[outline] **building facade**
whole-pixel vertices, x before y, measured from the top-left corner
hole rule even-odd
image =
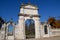
[[[42,23],[40,21],[40,16],[38,12],[38,7],[29,3],[27,4],[22,4],[20,8],[20,13],[18,14],[19,18],[18,20],[18,24],[15,24],[11,19],[10,22],[6,23],[3,24],[1,29],[0,32],[1,37],[0,35],[0,40],[15,40],[26,39],[25,25],[25,21],[28,19],[30,19],[34,20],[35,26],[34,25],[35,29],[35,38],[40,38],[47,37],[56,36],[60,35],[59,32],[60,34],[60,29],[51,29],[51,25],[50,27],[49,23],[46,22]]]

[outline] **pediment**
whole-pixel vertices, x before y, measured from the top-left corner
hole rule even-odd
[[[32,5],[27,5],[23,7],[26,8],[37,9],[37,7]]]
[[[32,9],[37,9],[39,8],[35,5],[29,4],[24,4],[20,7]]]

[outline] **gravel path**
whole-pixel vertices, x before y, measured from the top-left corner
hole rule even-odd
[[[60,40],[60,36],[58,37],[52,37],[46,38],[48,37],[44,38],[36,39],[35,38],[25,39],[22,40]],[[16,38],[15,40],[17,40]],[[20,38],[19,40],[21,40]]]
[[[60,40],[60,37],[48,37],[50,38],[45,38],[35,39],[31,38],[33,39],[23,39],[26,40]]]

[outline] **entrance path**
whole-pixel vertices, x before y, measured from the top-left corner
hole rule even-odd
[[[46,38],[35,39],[31,38],[33,39],[23,39],[26,40],[60,40],[60,36],[56,37],[52,37]]]

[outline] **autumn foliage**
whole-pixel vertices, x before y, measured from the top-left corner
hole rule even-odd
[[[60,28],[60,20],[56,20],[54,17],[52,17],[48,19],[48,23],[50,24],[52,28]]]

